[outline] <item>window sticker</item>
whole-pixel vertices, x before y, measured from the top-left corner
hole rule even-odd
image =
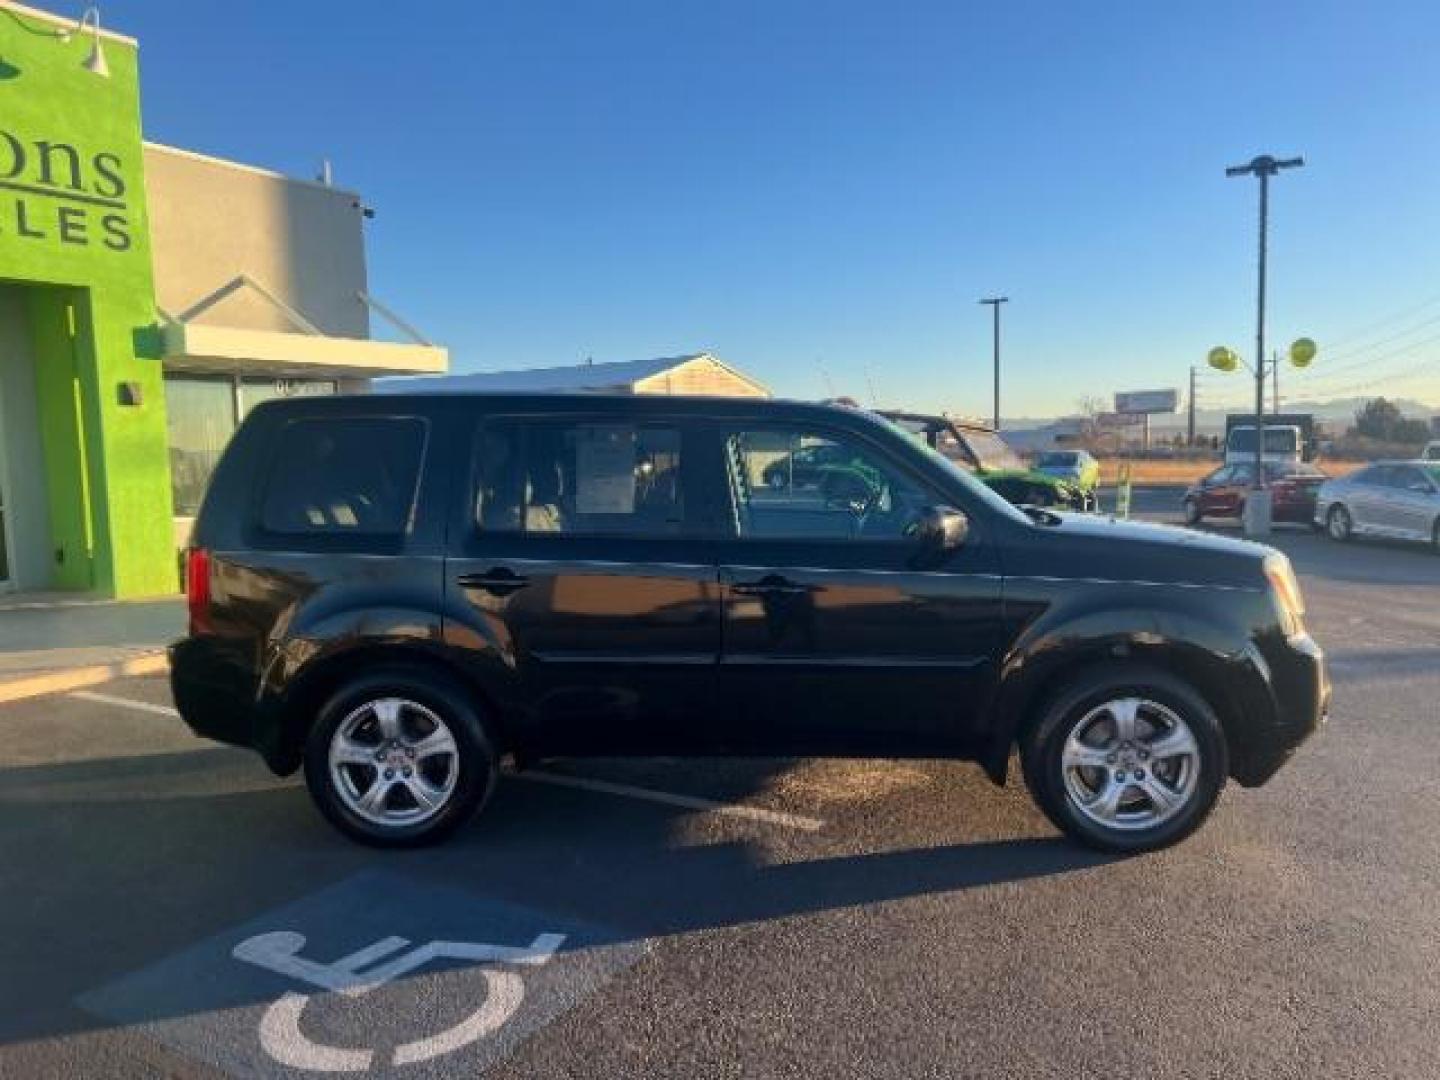
[[[579,514],[633,514],[635,510],[636,464],[636,428],[628,426],[606,425],[584,425],[577,430],[576,461],[577,478],[576,509]]]

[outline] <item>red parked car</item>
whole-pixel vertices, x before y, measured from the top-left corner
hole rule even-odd
[[[1222,466],[1190,487],[1183,498],[1184,521],[1194,526],[1207,517],[1241,517],[1247,492],[1253,487],[1254,467],[1253,462]],[[1277,522],[1312,524],[1318,489],[1327,477],[1320,469],[1306,463],[1267,463],[1265,467],[1266,484],[1272,492],[1272,519]]]

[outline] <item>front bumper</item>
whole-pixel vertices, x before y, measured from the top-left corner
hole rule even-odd
[[[1247,725],[1246,739],[1232,760],[1231,774],[1241,786],[1253,787],[1265,783],[1282,767],[1294,751],[1327,721],[1332,690],[1322,650],[1312,638],[1302,632],[1261,650],[1265,664],[1269,670],[1268,691],[1271,723]]]

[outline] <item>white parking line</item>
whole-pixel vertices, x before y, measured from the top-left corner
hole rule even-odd
[[[659,791],[601,780],[532,770],[512,774],[518,779],[621,796],[752,820],[811,832],[819,830],[825,823],[818,819],[740,804],[720,802],[699,797]]]
[[[178,711],[172,707],[90,691],[76,691],[69,694],[70,697],[101,704],[112,705],[174,718],[180,717]]]
[[[721,802],[700,797],[655,790],[601,780],[540,771],[528,770],[523,772],[508,774],[517,779],[608,794],[740,818],[810,832],[818,831],[826,824],[819,819],[740,804]],[[90,691],[75,691],[67,696],[98,704],[111,705],[178,719],[179,713],[173,707]]]

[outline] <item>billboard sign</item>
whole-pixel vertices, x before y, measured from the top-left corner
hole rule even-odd
[[[1096,426],[1103,430],[1109,430],[1117,428],[1140,426],[1143,421],[1143,414],[1112,412],[1106,412],[1096,415]]]
[[[1115,397],[1115,412],[1123,414],[1138,415],[1158,413],[1174,413],[1178,404],[1178,391],[1173,389],[1126,392],[1116,392]]]

